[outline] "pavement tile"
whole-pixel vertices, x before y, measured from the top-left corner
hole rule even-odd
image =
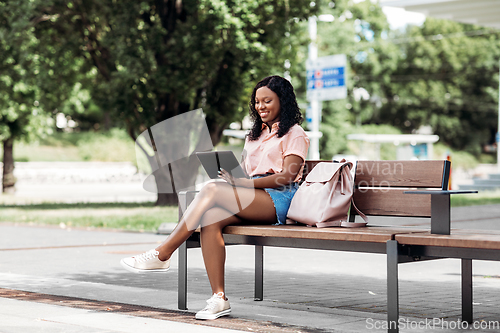
[[[202,327],[173,321],[165,322],[164,320],[112,313],[107,313],[103,311],[95,311],[65,306],[43,304],[35,302],[30,302],[4,298],[0,298],[0,308],[2,308],[0,332],[5,333],[36,333],[40,332],[55,333],[96,333],[119,332],[127,333],[148,332],[164,332],[167,325],[170,332],[183,332],[212,333],[219,332],[220,329],[206,326]],[[224,329],[226,333],[235,333],[240,331]]]

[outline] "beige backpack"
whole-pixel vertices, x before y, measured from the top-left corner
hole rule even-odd
[[[368,219],[363,213],[359,211],[352,200],[354,181],[351,172],[353,165],[351,162],[321,162],[316,165],[307,176],[293,197],[287,216],[291,220],[312,226],[321,227],[330,227],[334,226],[351,227],[359,227],[366,226]],[[348,214],[351,203],[358,213],[365,221],[357,223],[352,222],[348,222]]]

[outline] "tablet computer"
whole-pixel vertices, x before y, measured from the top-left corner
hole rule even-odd
[[[202,165],[210,178],[215,179],[219,178],[218,175],[218,170],[223,169],[230,173],[233,177],[238,178],[248,178],[239,163],[232,151],[213,151],[209,152],[195,152]]]

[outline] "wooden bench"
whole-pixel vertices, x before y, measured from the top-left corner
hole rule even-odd
[[[426,217],[431,219],[431,230],[403,227],[376,226],[372,225],[362,228],[312,228],[300,225],[285,225],[279,226],[267,225],[255,226],[243,225],[229,226],[223,229],[226,245],[246,244],[255,246],[255,300],[263,300],[263,246],[269,246],[387,254],[387,301],[388,321],[397,323],[399,318],[398,291],[398,263],[439,258],[456,258],[456,255],[447,256],[448,250],[440,252],[444,249],[457,249],[455,245],[448,247],[439,239],[444,239],[442,234],[450,234],[450,195],[458,191],[447,191],[450,168],[449,161],[359,161],[356,166],[354,199],[358,208],[368,216]],[[178,302],[179,309],[187,309],[187,249],[200,246],[199,233],[195,232],[179,249]],[[464,283],[469,287],[471,278],[471,256],[462,251],[465,268]],[[472,286],[465,291],[464,305],[467,310],[464,317],[467,321],[472,315]],[[181,204],[187,205],[194,196],[194,192],[180,192]],[[305,175],[320,161],[306,161]],[[355,221],[355,210],[351,208],[349,218],[351,222]],[[488,257],[483,250],[477,251],[480,260]],[[389,332],[398,332],[398,327],[391,327]],[[464,237],[470,234],[460,232]],[[435,240],[439,245],[435,245],[431,240]],[[496,257],[490,252],[490,258]],[[449,243],[454,244],[450,238]]]
[[[472,259],[500,261],[500,232],[489,230],[476,230],[452,229],[450,234],[433,234],[429,232],[414,234],[397,234],[394,240],[389,241],[387,245],[387,253],[388,287],[387,291],[388,303],[391,307],[388,311],[388,317],[389,323],[394,323],[390,332],[398,332],[396,324],[399,318],[398,293],[398,264],[403,263],[436,259],[451,258],[461,259],[461,276],[462,322],[473,323],[473,298],[472,275]]]

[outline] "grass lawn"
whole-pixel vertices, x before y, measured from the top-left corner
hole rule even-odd
[[[71,204],[49,203],[25,205],[5,204],[1,207],[0,222],[23,223],[35,225],[59,225],[62,227],[83,227],[100,228],[155,232],[161,223],[166,222],[176,222],[178,218],[178,208],[173,206],[165,207],[156,207],[151,203],[89,203]]]
[[[38,161],[48,162],[55,161],[83,161],[136,162],[135,142],[128,135],[125,130],[113,129],[106,133],[99,132],[61,133],[58,132],[36,142],[15,142],[13,151],[15,161],[23,162]],[[0,154],[2,151],[2,147],[0,147]],[[113,146],[113,150],[108,148]]]
[[[465,206],[484,205],[496,204],[500,204],[500,191],[481,191],[476,194],[461,194],[451,195],[451,207]]]
[[[160,224],[164,222],[176,222],[178,218],[178,210],[177,206],[161,207],[156,207],[151,203],[83,203],[75,204],[53,203],[40,203],[23,205],[3,200],[0,217],[0,222],[23,223],[34,225],[59,225],[63,227],[78,227],[115,229],[146,232],[156,232]],[[452,207],[493,204],[500,204],[500,192],[482,192],[478,194],[452,195],[451,203]]]
[[[81,228],[93,228],[114,229],[143,232],[156,232],[161,223],[168,222],[178,222],[178,206],[157,207],[152,203],[78,203],[74,204],[58,203],[43,203],[21,204],[15,200],[5,200],[9,197],[0,195],[0,222],[17,223],[35,225],[58,225],[64,228],[76,227]],[[477,194],[451,195],[451,207],[496,204],[500,204],[500,192],[482,192]]]

